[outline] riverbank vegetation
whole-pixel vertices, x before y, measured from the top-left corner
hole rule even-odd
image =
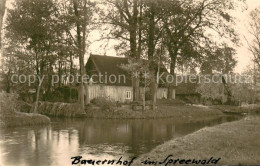
[[[19,112],[20,108],[19,103],[17,100],[17,95],[13,94],[10,94],[1,92],[0,95],[0,126],[5,127],[17,126],[30,125],[41,125],[50,123],[50,119],[47,117],[43,115],[30,113],[25,113]]]
[[[91,101],[91,104],[87,105],[84,112],[81,111],[80,106],[76,103],[65,103],[57,102],[59,103],[45,102],[40,102],[39,104],[38,113],[49,116],[54,117],[74,117],[89,118],[112,119],[122,119],[120,118],[129,119],[145,119],[168,118],[190,118],[205,119],[203,118],[222,116],[226,113],[241,114],[251,114],[258,113],[260,109],[258,104],[250,107],[244,107],[224,105],[215,105],[211,106],[197,105],[189,105],[185,104],[182,100],[175,100],[171,101],[167,100],[159,100],[156,109],[147,108],[146,110],[142,110],[142,105],[138,105],[137,109],[133,109],[134,104],[121,104],[107,100],[102,98]]]
[[[220,110],[216,109],[212,109],[211,107],[205,107],[197,106],[185,105],[185,103],[180,100],[169,101],[165,100],[161,100],[159,105],[154,110],[150,108],[145,110],[142,109],[142,105],[137,109],[135,110],[132,108],[133,104],[121,104],[107,100],[104,98],[100,98],[95,100],[91,101],[91,104],[87,105],[84,112],[81,111],[80,106],[76,103],[63,103],[41,102],[39,104],[38,113],[49,116],[56,117],[73,117],[90,118],[113,119],[122,119],[120,118],[129,119],[144,119],[167,118],[174,118],[172,117],[185,118],[189,117],[192,118],[198,118],[222,116],[224,114]]]
[[[3,79],[1,79],[2,89],[8,92],[14,91],[18,93],[25,93],[28,101],[35,102],[35,113],[37,110],[39,101],[48,100],[43,98],[51,97],[55,90],[65,87],[70,91],[70,97],[65,96],[72,100],[72,88],[78,91],[77,99],[82,111],[90,102],[88,87],[90,86],[89,80],[83,83],[80,78],[78,83],[69,76],[77,75],[83,76],[87,73],[93,72],[85,67],[84,63],[88,53],[92,52],[91,45],[100,46],[94,51],[100,54],[117,51],[117,55],[123,55],[129,62],[121,66],[128,73],[149,73],[145,82],[141,75],[136,78],[131,75],[128,79],[132,79],[132,93],[129,97],[134,101],[141,101],[149,97],[154,109],[157,104],[157,89],[161,86],[155,77],[163,72],[175,77],[178,73],[197,74],[231,74],[236,64],[234,45],[239,43],[236,27],[231,26],[236,20],[231,13],[236,10],[240,10],[245,4],[241,1],[200,0],[202,1],[184,0],[179,1],[171,0],[144,0],[122,1],[112,0],[101,2],[96,1],[76,0],[55,1],[51,0],[41,1],[37,0],[25,1],[15,0],[11,7],[7,11],[3,26],[4,30],[3,37],[2,57],[3,61],[1,73]],[[175,89],[176,84],[172,82],[163,86],[169,90],[163,96],[174,100]],[[24,83],[18,82],[18,75],[31,80]],[[140,93],[143,86],[147,87],[148,92]],[[12,76],[16,76],[15,81],[11,81]],[[208,34],[208,30],[212,30],[213,34]],[[115,40],[115,42],[109,42],[109,40]],[[58,79],[53,80],[54,76]],[[113,47],[110,43],[114,43]]]
[[[244,83],[230,84],[224,75],[235,76],[234,69],[237,63],[235,46],[239,43],[238,33],[233,25],[236,19],[231,13],[238,11],[246,5],[241,1],[202,0],[194,2],[193,0],[148,0],[119,1],[113,0],[101,2],[96,1],[76,0],[55,1],[51,0],[42,1],[38,0],[24,1],[15,0],[11,8],[7,10],[3,26],[4,30],[2,35],[4,40],[2,49],[1,82],[0,90],[18,93],[23,100],[34,106],[33,112],[37,112],[50,116],[81,117],[118,118],[146,118],[181,116],[181,111],[185,116],[196,112],[200,116],[198,109],[208,109],[211,115],[218,111],[211,108],[191,107],[174,104],[170,107],[167,102],[161,105],[159,99],[166,98],[175,101],[177,96],[181,97],[184,103],[209,105],[206,103],[232,104],[241,105],[245,103],[255,104],[258,100],[256,83],[257,79],[252,79],[251,83]],[[107,50],[106,46],[103,53],[97,52],[101,54],[112,51],[125,57],[126,64],[115,64],[115,60],[106,60],[108,67],[104,72],[111,75],[128,73],[129,86],[127,90],[122,90],[121,85],[112,87],[117,91],[105,90],[108,85],[98,85],[97,91],[90,88],[95,80],[87,79],[83,82],[81,76],[97,74],[91,71],[101,72],[100,69],[90,68],[98,65],[93,59],[89,58],[92,63],[88,66],[84,64],[87,53],[91,52],[91,47],[99,42],[103,45],[108,45],[110,39],[115,40],[114,50]],[[197,80],[200,75],[209,76],[214,76],[218,75],[217,80],[221,80],[216,85],[212,79],[208,84],[207,77],[202,77],[203,84]],[[157,80],[162,73],[176,77],[176,81]],[[180,73],[187,76],[178,85],[177,81]],[[134,111],[132,101],[139,107],[143,107],[143,111]],[[96,100],[96,98],[105,97],[110,99],[115,96],[115,102],[106,100]],[[110,70],[117,65],[125,71]],[[246,75],[252,75],[256,78],[258,73],[254,71]],[[75,80],[69,77],[78,75],[79,80]],[[214,30],[214,34],[208,34],[208,30]],[[95,40],[89,36],[99,36]],[[94,106],[91,105],[90,100],[94,100]],[[163,87],[165,89],[159,93],[159,89]],[[104,12],[105,7],[108,12]],[[116,55],[101,57],[111,57]],[[127,104],[127,106],[117,106]],[[218,107],[220,111],[224,111]]]
[[[218,105],[212,106],[212,109],[216,109],[221,111],[225,113],[243,114],[256,114],[260,112],[260,105],[258,104],[259,105],[255,104],[251,104],[253,105],[236,106],[226,105]]]
[[[85,117],[84,114],[86,113],[82,112],[82,111],[79,104],[75,103],[62,103],[58,102],[54,103],[48,102],[39,102],[38,113],[49,116],[56,117]]]
[[[219,116],[224,115],[221,111],[208,108],[202,108],[191,106],[184,106],[186,105],[181,106],[175,105],[177,106],[159,106],[154,110],[143,110],[133,111],[130,106],[122,107],[111,111],[109,110],[105,110],[97,108],[90,109],[86,111],[86,117],[93,118],[112,118],[119,119],[123,118],[136,119],[146,119],[167,118],[201,118]]]
[[[138,160],[143,161],[150,157],[150,160],[163,161],[169,155],[173,155],[174,160],[178,158],[185,159],[198,159],[205,160],[213,157],[217,158],[221,158],[218,164],[225,165],[223,164],[236,165],[255,165],[260,163],[260,148],[260,135],[259,131],[260,125],[260,117],[246,117],[245,119],[238,121],[227,123],[212,127],[207,127],[200,130],[196,132],[183,137],[177,138],[167,142],[157,147],[149,153],[142,155]]]

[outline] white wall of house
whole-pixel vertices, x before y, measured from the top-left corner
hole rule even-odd
[[[167,99],[168,89],[166,88],[158,88],[157,91],[157,99]]]
[[[88,89],[89,91],[89,96],[90,100],[95,99],[93,98],[104,97],[110,99],[110,100],[122,102],[133,101],[133,88],[129,86],[117,86],[99,85],[90,85]],[[160,99],[167,98],[167,94],[168,90],[167,88],[158,88],[157,93],[157,99]],[[141,94],[144,90],[144,88],[141,88]]]
[[[104,97],[110,99],[110,100],[124,102],[128,100],[132,101],[132,87],[124,86],[116,86],[98,85],[90,85],[89,88],[89,96],[90,100],[95,99],[93,98]],[[130,93],[130,97],[129,95]]]

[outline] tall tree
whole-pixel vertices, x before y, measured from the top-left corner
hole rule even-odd
[[[19,1],[15,1],[12,9],[8,10],[7,23],[7,30],[6,37],[12,40],[18,40],[22,46],[23,45],[25,49],[32,51],[34,55],[33,59],[35,60],[35,72],[38,79],[38,83],[36,89],[37,94],[36,95],[36,101],[34,111],[35,112],[37,111],[40,92],[41,90],[41,82],[40,80],[43,76],[47,60],[50,53],[50,40],[54,38],[53,35],[54,30],[50,28],[54,25],[53,19],[55,13],[54,12],[56,9],[54,4],[52,0],[34,0],[30,1],[24,0]]]
[[[137,63],[135,64],[140,63],[141,54],[142,36],[142,22],[141,24],[142,16],[142,8],[143,4],[142,0],[131,0],[133,1],[125,0],[110,0],[106,1],[106,7],[112,6],[111,10],[109,10],[108,14],[103,12],[104,20],[109,23],[109,26],[112,26],[112,33],[109,34],[113,36],[108,36],[108,38],[115,38],[121,40],[123,40],[123,44],[125,41],[129,47],[128,56],[131,61]],[[140,79],[137,77],[133,77],[133,92],[134,92],[133,96],[134,101],[136,101],[140,99],[140,88],[139,90]],[[137,72],[139,67],[137,68],[132,68],[131,71],[133,72]]]
[[[1,47],[2,43],[2,39],[1,41],[2,38],[2,34],[1,36],[2,32],[3,20],[5,12],[6,0],[1,0],[0,3],[0,50],[2,46]]]
[[[237,63],[237,61],[235,58],[236,52],[234,48],[227,46],[227,44],[221,44],[223,45],[219,47],[215,49],[215,50],[211,55],[203,57],[201,61],[201,64],[200,69],[202,74],[209,74],[216,73],[227,74],[231,74],[233,71]]]
[[[260,67],[260,8],[256,8],[255,10],[250,13],[250,17],[251,19],[249,25],[249,32],[253,38],[252,41],[247,41],[248,43],[249,49],[253,55],[254,58],[253,59],[254,63],[256,63],[259,69]]]
[[[175,69],[178,55],[180,56],[184,46],[190,43],[196,52],[200,52],[201,55],[210,53],[210,50],[206,48],[214,46],[213,40],[208,33],[209,31],[215,34],[224,38],[232,38],[229,40],[236,42],[237,37],[234,29],[230,26],[230,22],[233,22],[233,19],[229,12],[234,9],[234,2],[230,1],[214,0],[203,0],[199,1],[187,0],[181,0],[177,1],[168,1],[168,7],[164,8],[166,9],[168,14],[163,19],[166,37],[166,45],[171,59],[170,68],[171,75],[175,75]],[[168,97],[171,98],[173,86],[169,86]],[[189,56],[193,56],[191,53]]]
[[[148,55],[148,59],[150,63],[149,66],[150,78],[151,76],[150,89],[151,97],[153,105],[153,109],[155,108],[156,100],[157,85],[156,78],[154,78],[156,75],[156,70],[155,53],[155,44],[156,46],[155,40],[156,36],[155,35],[156,31],[156,27],[158,20],[156,20],[157,10],[156,5],[159,5],[154,1],[152,1],[148,2],[147,0],[146,5],[148,6],[147,17],[148,18],[147,25],[147,41]]]
[[[92,2],[88,0],[73,0],[72,5],[73,3],[73,9],[75,18],[76,34],[76,43],[77,52],[79,59],[80,70],[80,74],[81,80],[80,78],[79,96],[79,100],[82,110],[84,110],[85,104],[89,104],[88,87],[86,84],[84,89],[84,86],[83,77],[85,74],[84,60],[84,56],[86,52],[86,44],[87,34],[90,30],[91,20],[92,20],[95,3]],[[86,101],[84,98],[85,93],[86,95]]]

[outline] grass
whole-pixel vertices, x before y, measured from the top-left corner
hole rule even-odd
[[[217,106],[212,106],[213,109],[217,109],[225,112],[236,113],[259,113],[260,111],[260,106],[258,105],[257,105],[253,107],[241,107],[237,106],[223,105],[215,105]]]
[[[163,161],[168,155],[172,154],[174,157],[174,159],[180,158],[185,159],[209,159],[210,157],[221,158],[218,164],[240,165],[247,165],[245,164],[255,165],[260,163],[260,132],[260,117],[246,117],[245,119],[238,121],[227,123],[212,127],[207,127],[186,136],[174,139],[161,145],[157,147],[149,153],[142,155],[139,159],[140,162],[148,158],[159,161]],[[136,163],[141,163],[137,161],[136,161]]]
[[[81,111],[80,106],[79,104],[75,103],[59,103],[43,102],[39,102],[38,113],[49,116],[60,117],[76,117],[80,116],[85,113]]]
[[[166,118],[185,118],[189,117],[196,118],[202,118],[211,116],[220,116],[224,114],[219,110],[215,110],[208,108],[203,108],[192,106],[179,105],[171,106],[167,105],[169,106],[158,106],[158,108],[154,111],[150,110],[140,111],[142,110],[137,111],[133,111],[130,107],[128,108],[118,108],[114,110],[111,111],[107,110],[103,110],[99,108],[88,108],[86,112],[86,117],[91,118],[98,118],[107,119],[105,118],[112,119],[119,119],[123,118],[128,119],[145,119]]]
[[[193,106],[187,106],[182,103],[178,102],[166,101],[162,101],[158,107],[155,111],[149,110],[141,111],[143,110],[133,111],[130,105],[122,106],[124,107],[119,107],[113,106],[113,109],[105,107],[105,109],[102,104],[97,105],[93,104],[86,106],[85,112],[81,111],[79,104],[75,103],[59,103],[43,102],[39,102],[39,106],[38,111],[41,114],[49,116],[60,117],[75,117],[109,119],[148,119],[176,117],[177,118],[182,118],[193,117],[191,118],[199,117],[197,118],[206,117],[214,117],[224,115],[221,111],[216,109],[214,110],[206,107],[204,108]]]
[[[10,94],[2,92],[0,94],[0,126],[3,127],[23,126],[26,125],[41,125],[50,123],[50,119],[46,116],[38,114],[24,113],[20,112],[20,105],[17,99],[19,97],[15,94]]]
[[[0,126],[3,127],[9,127],[22,126],[26,126],[41,125],[48,124],[50,123],[50,119],[47,117],[43,115],[38,114],[28,113],[15,112],[11,115],[5,116],[0,116]]]

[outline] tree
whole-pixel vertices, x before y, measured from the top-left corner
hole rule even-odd
[[[250,16],[251,20],[249,24],[249,32],[253,38],[253,40],[251,41],[247,41],[248,43],[249,49],[253,55],[254,58],[253,59],[254,63],[256,63],[259,69],[260,67],[260,8],[256,8],[255,10],[250,13]]]
[[[83,77],[85,74],[84,60],[84,56],[86,51],[86,33],[90,31],[87,29],[90,25],[93,12],[93,8],[95,4],[88,0],[84,0],[80,1],[77,0],[73,0],[73,5],[74,13],[76,21],[75,21],[77,37],[76,41],[77,51],[79,59],[80,69],[80,74],[81,78],[79,92],[79,100],[82,110],[84,110],[85,104],[89,104],[88,89],[87,84],[85,88],[84,87]],[[84,101],[84,92],[86,92],[86,101]]]
[[[112,26],[110,35],[105,38],[115,38],[123,41],[119,45],[119,47],[125,44],[129,46],[129,50],[125,51],[131,61],[135,60],[135,63],[140,63],[141,54],[142,48],[141,50],[142,40],[142,12],[143,4],[142,0],[135,0],[131,1],[127,0],[108,0],[105,5],[110,9],[109,5],[112,6],[108,13],[101,13],[104,17],[102,19],[109,23],[109,26]],[[140,83],[140,79],[133,76],[133,92],[134,92],[133,96],[134,101],[138,101],[140,98],[140,88],[139,90]],[[134,67],[131,71],[138,72]]]
[[[21,75],[22,74],[30,75],[34,70],[34,63],[35,59],[30,56],[29,56],[32,52],[29,51],[24,49],[23,48],[17,41],[9,41],[4,40],[8,42],[8,46],[5,42],[4,45],[2,53],[1,72],[3,80],[1,82],[2,85],[4,90],[8,93],[12,91],[16,91],[17,93],[21,93],[28,92],[29,88],[28,84],[20,84],[18,81],[16,85],[11,79],[13,74]],[[17,77],[16,79],[13,81],[17,81]]]
[[[155,75],[156,76],[157,59],[158,60],[156,53],[158,44],[161,34],[159,33],[161,25],[160,24],[160,20],[162,16],[162,8],[161,4],[162,0],[158,1],[154,0],[153,1],[143,0],[132,0],[134,1],[125,0],[121,1],[117,0],[110,0],[106,2],[106,7],[108,7],[110,12],[106,13],[104,12],[105,17],[104,20],[107,20],[109,24],[112,28],[110,35],[107,36],[107,38],[117,39],[121,41],[117,48],[123,48],[130,47],[123,53],[131,59],[130,61],[135,61],[136,64],[141,63],[141,59],[148,59],[150,63],[150,75],[155,81],[152,82],[156,83]],[[138,100],[139,96],[139,89],[140,79],[133,77],[134,100]],[[155,84],[150,88],[153,97],[155,97],[156,91],[156,84]],[[130,71],[140,72],[138,68],[134,68]],[[151,86],[153,84],[151,81]]]
[[[147,52],[149,64],[150,87],[151,98],[153,106],[153,109],[155,109],[157,93],[157,79],[156,81],[157,71],[156,69],[157,65],[155,56],[155,52],[157,41],[158,33],[155,33],[161,30],[160,29],[159,22],[161,19],[162,9],[160,5],[159,6],[160,1],[156,1],[152,0],[153,1],[145,1],[145,2],[147,9],[145,14],[147,15],[147,25],[146,29],[147,37],[146,41],[147,43]]]
[[[208,34],[209,31],[224,38],[227,38],[235,42],[237,41],[237,37],[234,29],[230,26],[230,22],[233,22],[233,19],[229,13],[229,11],[233,10],[235,5],[233,1],[211,0],[205,0],[197,1],[189,0],[187,1],[168,1],[166,9],[168,14],[164,17],[163,21],[164,25],[166,42],[165,44],[168,50],[170,58],[171,58],[170,69],[171,74],[174,75],[175,73],[176,62],[178,57],[184,55],[180,53],[182,53],[186,45],[191,45],[193,49],[193,52],[197,52],[202,56],[203,54],[207,56],[211,52],[211,48],[215,46],[214,40]],[[173,86],[169,86],[168,97],[171,98]],[[189,54],[188,56],[192,57],[195,54]]]
[[[75,68],[72,60],[76,57],[79,58],[79,69],[80,79],[84,76],[85,72],[84,63],[84,57],[87,46],[87,38],[88,34],[91,29],[90,27],[93,16],[93,12],[95,9],[95,3],[88,0],[66,0],[62,1],[44,0],[46,1],[38,0],[33,0],[31,1],[25,0],[15,1],[14,8],[8,11],[7,22],[6,40],[11,41],[17,41],[22,48],[18,47],[21,51],[25,50],[30,51],[31,55],[26,55],[36,62],[32,65],[35,70],[31,74],[35,73],[38,79],[38,83],[36,87],[37,97],[35,107],[35,112],[37,109],[38,101],[40,96],[41,88],[46,88],[48,93],[53,89],[51,81],[52,76],[56,71],[59,76],[59,81],[58,86],[61,86],[62,82],[61,75],[65,73],[66,75],[71,74],[75,74]],[[79,102],[83,112],[85,103],[89,103],[89,99],[87,93],[84,102],[84,85],[82,79],[79,87]],[[48,76],[48,82],[41,85],[39,79],[43,77],[46,73]],[[87,85],[85,85],[86,89],[86,94],[87,92]],[[70,71],[66,69],[70,67]],[[20,56],[18,59],[22,60]]]
[[[1,41],[2,38],[2,34],[1,36],[2,32],[3,20],[5,12],[5,8],[6,0],[1,0],[0,3],[0,50],[2,46],[2,39]]]
[[[51,28],[54,23],[53,17],[55,17],[54,11],[56,10],[55,6],[52,0],[47,0],[43,1],[39,0],[33,0],[31,1],[23,0],[20,1],[15,1],[13,9],[8,10],[7,21],[7,30],[6,37],[11,40],[16,40],[20,42],[20,45],[24,46],[24,49],[30,50],[34,55],[33,59],[35,60],[35,71],[38,81],[36,89],[37,94],[36,95],[36,99],[34,111],[35,112],[37,111],[40,92],[41,90],[41,82],[40,80],[43,76],[46,63],[51,52],[50,46],[54,43],[49,41],[56,38],[52,35],[55,34],[55,30]]]
[[[256,95],[256,85],[254,84],[254,80],[252,76],[253,76],[252,70],[246,70],[248,71],[244,71],[243,74],[244,76],[246,75],[247,77],[241,77],[239,80],[233,81],[235,83],[229,83],[230,89],[232,95],[232,99],[233,103],[238,105],[241,106],[242,102],[244,102],[248,104],[253,104],[255,103]]]
[[[205,77],[200,78],[200,82],[199,82],[197,87],[196,90],[201,96],[201,97],[205,99],[216,100],[222,101],[223,104],[225,101],[225,99],[224,85],[221,81],[221,75],[218,75],[218,82],[214,82],[211,80],[206,80],[209,79]]]
[[[215,48],[215,51],[211,53],[211,55],[203,57],[202,59],[202,63],[200,67],[200,70],[202,74],[212,74],[215,72],[223,74],[231,74],[233,71],[237,63],[237,61],[235,58],[236,52],[234,48],[227,46],[227,44],[222,44],[222,46],[217,48]]]

